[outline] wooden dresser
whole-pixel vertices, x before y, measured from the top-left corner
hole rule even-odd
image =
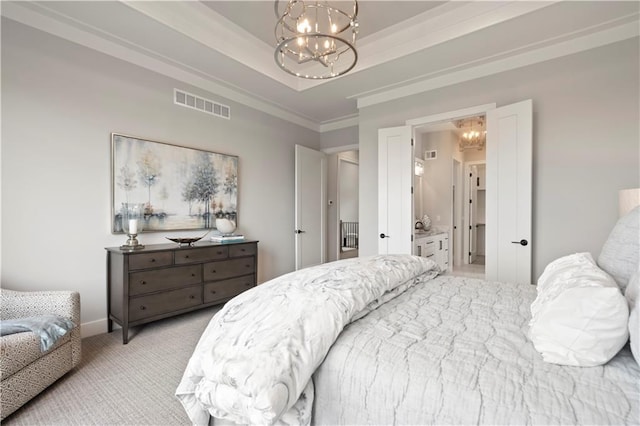
[[[257,279],[257,241],[246,241],[227,243],[200,242],[191,246],[180,247],[175,244],[147,245],[144,249],[133,251],[124,251],[117,247],[107,248],[108,331],[112,333],[114,321],[122,327],[123,337],[123,344],[127,344],[129,327],[146,323],[222,303],[256,285]]]

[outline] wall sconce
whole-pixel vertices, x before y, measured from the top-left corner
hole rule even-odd
[[[424,173],[424,166],[421,160],[415,160],[415,165],[414,167],[415,171],[415,175],[419,177],[422,177]]]

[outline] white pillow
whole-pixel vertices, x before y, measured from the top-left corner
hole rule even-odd
[[[578,253],[555,260],[547,266],[538,281],[538,294],[531,306],[531,318],[529,335],[537,351],[542,354],[544,361],[557,364],[577,366],[594,366],[606,363],[625,345],[629,336],[628,331],[629,312],[626,300],[613,278],[598,268],[590,253]]]
[[[611,275],[619,285],[623,292],[627,284],[634,273],[638,269],[640,260],[640,205],[622,217],[617,222],[604,244],[598,260],[598,266]]]
[[[640,270],[634,274],[626,288],[625,295],[629,306],[630,314],[628,325],[628,328],[630,336],[630,345],[632,353],[637,363],[640,365]]]

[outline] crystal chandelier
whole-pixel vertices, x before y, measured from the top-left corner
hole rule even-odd
[[[454,123],[461,131],[459,142],[459,150],[461,151],[474,148],[480,150],[484,148],[486,140],[486,133],[484,121],[484,117],[474,117],[470,119],[459,120]]]
[[[283,13],[279,13],[277,0],[275,3],[276,13],[279,18],[275,30],[277,45],[274,56],[277,63],[283,70],[298,77],[310,79],[327,79],[339,76],[348,72],[355,66],[358,57],[355,45],[358,28],[357,16],[358,5],[356,0],[348,1],[325,1],[289,0]]]

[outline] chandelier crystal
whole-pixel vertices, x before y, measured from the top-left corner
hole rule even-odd
[[[274,56],[277,64],[285,71],[298,77],[310,79],[329,79],[345,74],[355,66],[358,57],[355,45],[358,29],[357,15],[358,9],[357,1],[326,1],[290,0],[282,14],[278,9],[278,1],[275,2],[276,13],[279,18],[275,30],[277,45]]]
[[[467,149],[476,149],[481,150],[484,148],[486,141],[486,134],[484,117],[474,117],[470,119],[459,120],[455,122],[456,127],[460,129],[459,150],[463,151]]]

